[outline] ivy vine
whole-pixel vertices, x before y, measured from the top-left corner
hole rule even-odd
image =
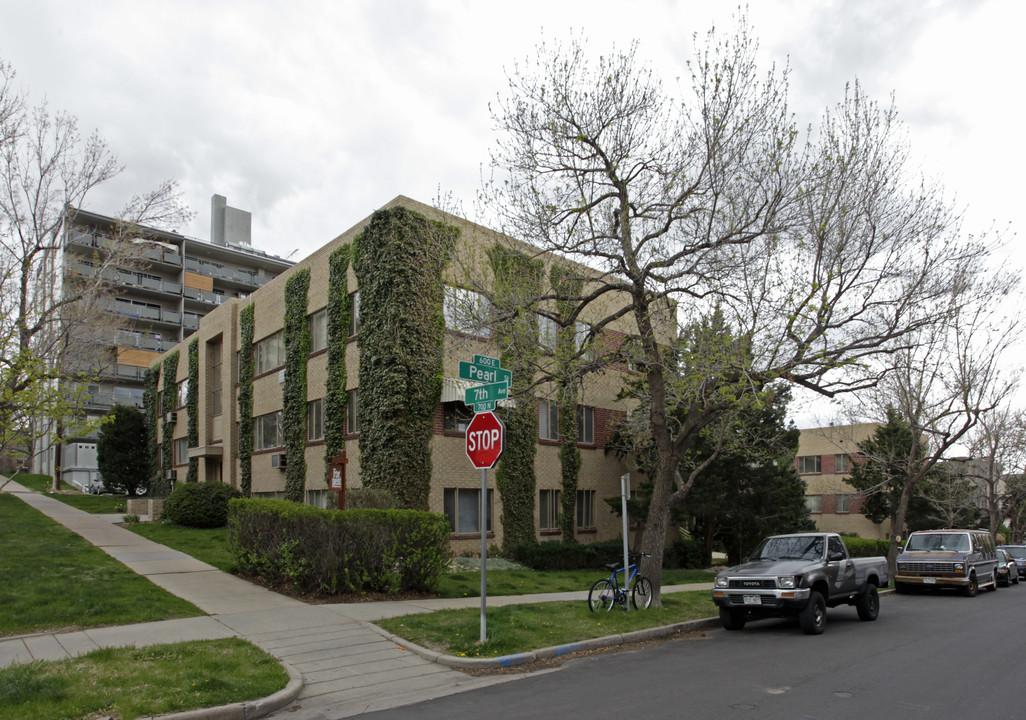
[[[433,434],[433,421],[442,386],[444,338],[444,272],[458,229],[429,220],[405,208],[397,207],[375,212],[366,228],[354,241],[353,264],[360,291],[360,338],[358,423],[360,428],[361,477],[364,487],[384,489],[392,493],[403,507],[427,510],[431,476],[430,442]]]
[[[199,425],[198,408],[199,386],[199,349],[198,338],[194,338],[188,345],[188,380],[186,409],[188,420],[188,446],[191,448],[199,446]],[[185,482],[198,482],[198,458],[190,458]]]
[[[175,350],[165,357],[162,365],[163,375],[161,406],[162,423],[161,440],[161,470],[156,480],[154,496],[164,498],[169,495],[171,482],[168,478],[168,471],[173,469],[174,455],[173,424],[168,421],[168,416],[175,408],[177,397],[177,383],[176,379],[179,360],[179,351]]]
[[[310,348],[310,334],[307,319],[308,292],[310,281],[310,268],[303,268],[289,276],[284,286],[285,304],[283,336],[285,349],[282,424],[287,462],[286,466],[284,499],[302,504],[304,498],[306,471],[305,451],[306,441],[307,359]]]
[[[500,364],[511,370],[513,379],[510,395],[514,401],[511,407],[501,408],[499,413],[506,427],[505,447],[496,472],[496,486],[502,499],[503,552],[510,556],[519,544],[535,541],[535,494],[536,484],[535,461],[538,433],[538,418],[533,392],[534,373],[539,354],[537,315],[531,309],[539,293],[543,271],[542,263],[510,248],[495,245],[489,248],[488,254],[494,277],[492,301],[496,318],[495,339],[501,348]]]
[[[347,406],[347,393],[346,342],[348,338],[352,302],[348,289],[348,270],[352,257],[352,248],[350,244],[344,244],[333,251],[329,259],[329,275],[327,317],[327,380],[324,404],[325,470],[325,482],[328,483],[331,459],[338,456],[344,449],[346,429],[344,414]]]
[[[147,460],[147,481],[148,495],[155,498],[159,488],[158,478],[160,471],[160,459],[158,437],[158,421],[160,410],[158,406],[160,370],[160,365],[156,364],[146,370],[144,377],[144,385],[143,404],[147,435],[147,446],[145,451]]]
[[[254,324],[254,304],[249,304],[241,309],[239,314],[240,330],[239,375],[238,407],[239,413],[239,432],[240,490],[245,497],[250,497],[252,488],[253,411],[253,346]]]
[[[582,462],[580,450],[577,445],[577,424],[579,379],[577,337],[574,310],[583,287],[583,278],[568,268],[554,264],[550,272],[550,281],[556,296],[558,324],[555,371],[559,419],[561,479],[561,511],[559,523],[564,543],[575,543],[575,509],[579,475]]]

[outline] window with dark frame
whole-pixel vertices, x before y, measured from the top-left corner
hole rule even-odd
[[[539,501],[539,526],[540,530],[552,530],[559,529],[560,505],[560,501],[561,491],[554,489],[544,490],[540,490]]]
[[[478,487],[473,489],[459,488],[445,488],[443,495],[443,511],[449,521],[451,532],[457,534],[480,533],[480,509],[481,491]],[[488,489],[487,502],[486,532],[492,532],[492,511],[493,491]]]

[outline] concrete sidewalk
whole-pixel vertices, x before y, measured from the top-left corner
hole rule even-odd
[[[4,489],[76,533],[169,592],[191,602],[208,616],[59,633],[39,633],[0,639],[0,668],[17,662],[66,658],[103,647],[153,644],[237,636],[247,639],[276,657],[301,676],[282,708],[268,717],[296,720],[329,720],[405,705],[478,687],[513,680],[517,675],[469,676],[448,666],[445,658],[398,641],[370,622],[388,617],[454,607],[480,607],[480,598],[469,598],[312,605],[269,591],[110,523],[111,518],[89,514],[12,482]],[[586,600],[587,590],[564,593],[487,598],[488,607],[554,600]],[[253,714],[222,714],[209,717],[257,717]],[[711,584],[690,586],[686,589],[707,589]],[[621,638],[610,638],[606,644],[622,642]]]

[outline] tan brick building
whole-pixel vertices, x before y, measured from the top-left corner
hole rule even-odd
[[[879,425],[875,423],[851,424],[801,430],[798,452],[795,461],[796,467],[806,484],[806,501],[819,530],[827,532],[854,533],[863,538],[886,539],[889,535],[889,528],[884,524],[873,523],[860,512],[864,498],[845,480],[858,453],[857,445],[870,437]]]
[[[229,299],[202,319],[194,336],[199,342],[198,444],[188,447],[184,384],[188,376],[188,340],[179,344],[177,420],[173,427],[174,479],[183,481],[190,458],[197,458],[200,481],[222,481],[237,487],[240,479],[238,415],[239,354],[241,342],[240,311],[249,304],[254,305],[252,495],[279,498],[284,489],[282,429],[285,289],[289,277],[308,267],[310,274],[306,317],[311,331],[311,350],[307,360],[306,504],[334,508],[338,495],[326,486],[323,431],[325,387],[328,375],[325,320],[328,297],[329,258],[336,247],[352,242],[371,218],[367,218],[244,299]],[[454,313],[446,312],[442,392],[435,411],[434,432],[430,445],[432,465],[429,508],[450,518],[456,552],[472,553],[480,549],[480,502],[481,472],[472,467],[465,450],[465,428],[471,412],[461,403],[466,383],[458,380],[458,363],[477,354],[500,357],[500,351],[486,331],[459,327]],[[603,452],[616,420],[627,412],[627,404],[616,398],[629,371],[624,365],[587,376],[578,399],[578,444],[582,457],[576,505],[578,539],[585,542],[619,536],[620,522],[603,500],[620,494],[620,476],[629,472],[613,455]],[[488,229],[401,196],[386,204],[385,209],[398,206],[460,228],[456,261],[445,270],[446,292],[465,293],[489,280],[485,252],[493,243],[512,241]],[[561,477],[552,388],[542,385],[534,391],[540,422],[535,468],[537,480],[534,515],[539,538],[559,536],[557,518]],[[359,300],[357,280],[350,265],[347,284],[355,305],[346,350],[348,400],[345,475],[347,488],[361,488],[359,429],[354,423],[359,395]],[[495,488],[494,470],[489,472],[491,542],[502,542],[501,499]],[[620,320],[603,330],[594,343],[614,347],[633,332],[630,320]],[[632,486],[637,488],[641,478],[633,477]]]

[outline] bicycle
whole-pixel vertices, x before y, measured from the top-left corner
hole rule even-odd
[[[637,558],[650,556],[648,553],[632,554],[633,563],[629,564],[627,570],[630,574],[621,587],[619,576],[624,570],[621,563],[606,564],[611,571],[610,577],[597,580],[590,589],[588,598],[589,608],[592,612],[602,609],[609,611],[617,604],[627,611],[628,597],[636,609],[648,608],[651,604],[653,594],[651,581],[645,576],[637,573]]]

